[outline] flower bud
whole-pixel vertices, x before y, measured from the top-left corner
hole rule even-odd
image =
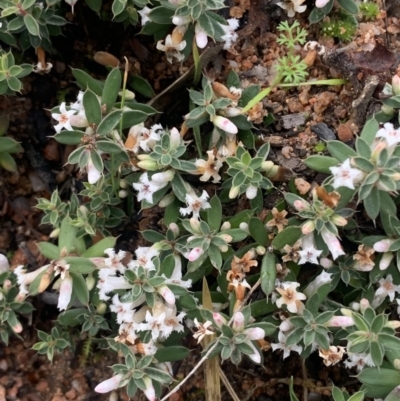
[[[189,252],[188,259],[191,262],[193,262],[199,258],[204,252],[200,247],[195,247],[197,248],[194,248]]]
[[[228,251],[229,248],[228,245],[222,245],[217,248],[221,251],[220,252],[224,253]]]
[[[393,367],[397,370],[400,370],[400,359],[394,359],[393,363]]]
[[[180,232],[179,227],[176,223],[170,223],[168,227],[173,233],[175,237],[178,237]]]
[[[293,205],[299,213],[300,212],[307,211],[310,209],[310,205],[307,201],[303,200],[298,200],[294,201]]]
[[[94,277],[92,276],[94,275],[89,275],[88,277],[87,275],[85,282],[86,280],[86,284],[88,291],[91,291],[94,287],[96,283],[96,281]]]
[[[88,182],[93,185],[96,184],[101,177],[102,176],[102,172],[98,171],[93,162],[90,156],[89,157],[87,166],[88,178]]]
[[[170,130],[170,147],[171,149],[175,149],[180,145],[181,141],[181,136],[179,131],[175,127]]]
[[[213,117],[211,117],[211,120],[215,126],[228,133],[232,134],[236,134],[238,133],[238,129],[236,125],[228,119],[224,117],[217,115]]]
[[[51,237],[49,238],[58,238],[58,237],[60,233],[60,228],[59,228],[52,230],[52,231],[49,236]]]
[[[353,312],[349,309],[345,308],[341,308],[340,311],[342,314],[342,315],[346,316],[351,317],[353,316]]]
[[[321,258],[320,260],[320,264],[324,269],[328,269],[333,266],[333,261],[329,260],[331,259],[325,258]]]
[[[143,380],[146,386],[146,389],[144,390],[143,391],[149,401],[154,401],[156,400],[156,396],[155,391],[151,378],[147,376],[144,376],[142,380]]]
[[[354,325],[354,321],[352,317],[348,316],[333,316],[329,321],[324,324],[324,326],[329,327],[347,327],[352,326]]]
[[[373,245],[373,249],[377,252],[379,252],[383,253],[387,252],[394,241],[395,240],[391,239],[387,238],[388,239],[384,239],[377,242]]]
[[[226,325],[227,323],[226,319],[219,313],[215,312],[213,314],[213,318],[216,325],[220,330],[222,327],[222,325]]]
[[[12,287],[12,283],[11,280],[7,279],[8,280],[5,280],[2,287],[4,292],[7,293],[10,289]]]
[[[38,293],[42,293],[43,292],[47,289],[51,282],[52,277],[50,276],[52,275],[47,272],[45,272],[42,276],[40,281],[38,289]]]
[[[69,119],[71,126],[81,128],[88,127],[89,125],[88,121],[87,120],[84,116],[77,114],[79,115],[71,115],[69,118]]]
[[[314,221],[309,220],[301,226],[301,230],[304,235],[307,235],[311,233],[315,230],[315,225]]]
[[[333,214],[331,217],[331,222],[337,226],[343,227],[343,226],[347,225],[348,222],[347,221],[345,218],[337,214]]]
[[[196,234],[201,234],[200,226],[200,222],[197,218],[191,217],[189,221],[192,229]]]
[[[360,305],[360,312],[363,314],[368,307],[370,307],[370,304],[368,300],[364,298],[362,300],[361,298]]]
[[[219,234],[218,237],[219,237],[225,241],[225,242],[229,244],[231,241],[232,243],[233,237],[231,235],[225,234]]]
[[[168,304],[173,305],[175,304],[175,296],[172,291],[171,291],[167,285],[161,285],[157,290],[158,292],[164,299]]]
[[[224,110],[225,117],[235,117],[242,114],[241,108],[235,107],[229,107]]]
[[[198,48],[202,49],[206,46],[208,42],[208,38],[206,33],[201,27],[199,23],[196,23],[195,28],[195,38]]]
[[[142,169],[150,171],[155,171],[159,169],[158,164],[155,160],[146,159],[148,160],[140,161],[136,165]]]
[[[393,116],[394,112],[394,108],[387,105],[382,104],[384,105],[381,106],[381,110],[385,115],[392,116]]]
[[[236,312],[233,317],[232,328],[235,332],[242,332],[244,329],[244,316],[242,312]]]
[[[175,195],[172,192],[164,196],[161,200],[158,205],[159,207],[164,208],[171,204],[175,199]]]
[[[239,228],[245,231],[248,231],[249,230],[248,223],[244,222],[243,222],[239,224]]]
[[[170,181],[174,178],[175,173],[176,172],[172,170],[168,170],[163,172],[154,174],[152,175],[151,180],[157,183],[158,184],[163,184]]]
[[[124,190],[120,190],[118,193],[118,197],[122,199],[126,198],[128,196],[128,192]]]
[[[137,159],[141,161],[152,160],[153,160],[150,156],[149,154],[140,154],[136,155]],[[133,128],[132,126],[131,130]]]
[[[221,227],[220,231],[223,231],[231,229],[231,225],[230,222],[226,221],[221,225]]]
[[[23,328],[20,322],[17,322],[12,328],[12,330],[16,333],[20,333],[22,332]]]
[[[382,270],[386,270],[389,266],[394,256],[393,252],[387,252],[383,253],[382,257],[379,263],[379,269]]]
[[[396,329],[400,328],[400,321],[392,320],[394,321],[388,321],[385,325],[385,327],[388,327],[396,330]]]
[[[319,288],[323,285],[332,281],[332,277],[331,279],[332,274],[322,271],[322,273],[317,276],[313,281],[309,283],[305,289],[304,288],[303,292],[309,299],[313,294],[315,294]]]
[[[247,336],[248,340],[252,340],[252,341],[264,339],[265,335],[265,334],[264,330],[258,327],[256,327],[254,328],[247,329],[243,332],[248,335]]]
[[[95,387],[95,392],[100,393],[107,393],[118,388],[120,383],[123,378],[123,374],[117,374],[111,378],[102,382]]]
[[[14,300],[16,302],[20,302],[18,303],[24,302],[25,298],[26,298],[27,294],[21,293],[22,292],[18,293]]]
[[[257,196],[258,188],[253,186],[249,186],[246,190],[246,197],[249,199],[253,199]]]
[[[359,311],[360,309],[360,304],[357,302],[351,302],[349,306],[355,311]]]
[[[100,315],[104,315],[106,313],[107,309],[107,304],[105,302],[101,302],[101,303],[97,305],[96,309],[96,313]]]
[[[125,91],[120,91],[119,94],[120,97],[125,96],[125,100],[131,100],[135,99],[135,93],[129,90],[125,89]]]
[[[128,188],[129,185],[128,184],[126,180],[125,179],[121,179],[119,183],[120,188],[124,189]]]
[[[175,25],[179,26],[180,25],[185,25],[190,23],[191,21],[191,20],[190,16],[174,16],[172,19],[172,23]]]
[[[234,187],[233,186],[230,190],[229,195],[229,199],[233,199],[237,197],[239,195],[240,187],[238,186]]]
[[[260,245],[256,247],[256,251],[257,255],[260,255],[261,256],[265,254],[266,252],[266,248],[263,246]]]
[[[392,81],[392,91],[395,96],[400,95],[400,78],[397,74],[393,76]]]
[[[84,217],[88,217],[89,211],[87,207],[83,205],[82,205],[80,206],[79,207],[79,211],[82,215]]]
[[[9,271],[9,264],[8,260],[6,256],[2,254],[0,254],[0,273],[4,273],[8,271]]]
[[[328,4],[329,0],[316,0],[315,5],[317,8],[321,8]]]

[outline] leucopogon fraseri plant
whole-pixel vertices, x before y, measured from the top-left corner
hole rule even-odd
[[[254,145],[264,139],[241,125],[249,121],[243,114],[232,117],[230,109],[238,107],[247,90],[241,91],[236,74],[232,73],[226,85],[203,78],[203,92],[190,91],[191,98],[202,111],[196,119],[189,113],[180,129],[145,123],[156,111],[150,106],[136,102],[131,94],[121,89],[125,85],[121,70],[114,68],[103,83],[80,70],[72,71],[82,90],[73,104],[62,103],[52,110],[57,142],[75,147],[68,160],[84,182],[83,190],[65,202],[56,191],[50,199],[39,199],[38,208],[44,212],[43,222],[52,225],[51,242],[42,242],[37,246],[49,262],[33,271],[22,265],[10,272],[6,257],[1,257],[0,321],[1,339],[7,343],[9,334],[22,332],[24,316],[33,311],[28,298],[47,291],[58,293],[57,307],[62,312],[50,335],[40,331],[34,349],[50,358],[75,344],[71,329],[78,327],[99,344],[123,356],[123,361],[113,366],[113,375],[95,388],[101,394],[124,386],[130,398],[140,389],[150,401],[161,397],[162,386],[174,383],[171,362],[187,357],[189,350],[181,345],[181,339],[191,333],[200,342],[209,335],[212,339],[204,349],[201,360],[215,356],[238,365],[244,357],[262,365],[264,353],[280,351],[284,359],[292,352],[304,359],[317,352],[326,366],[338,363],[357,370],[365,391],[357,394],[385,397],[397,386],[393,378],[398,376],[400,340],[395,334],[400,323],[392,308],[400,303],[400,279],[398,266],[400,250],[400,222],[397,216],[396,196],[400,180],[400,130],[387,122],[381,127],[376,119],[370,120],[352,147],[338,141],[327,141],[326,149],[331,155],[313,155],[304,161],[308,167],[326,175],[324,182],[301,195],[292,181],[288,183],[285,193],[271,210],[264,212],[263,200],[277,185],[281,167],[268,160],[269,144]],[[162,229],[141,231],[145,245],[123,250],[110,232],[140,209],[162,210]],[[211,121],[199,140],[190,141],[186,136],[189,129],[202,121]],[[212,310],[203,306],[199,285],[204,278],[209,282]],[[374,236],[361,228],[361,218],[376,226]],[[382,377],[383,366],[390,374],[382,378],[378,393],[372,382],[376,376]],[[239,197],[249,208],[231,212]],[[337,389],[333,398],[341,399]],[[257,301],[250,298],[257,291]]]

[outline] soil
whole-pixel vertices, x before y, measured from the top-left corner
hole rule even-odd
[[[50,73],[45,75],[32,74],[24,79],[24,88],[20,96],[0,98],[0,112],[10,115],[9,135],[21,143],[25,151],[17,156],[18,173],[0,172],[0,252],[10,256],[12,268],[24,263],[33,271],[45,262],[34,244],[40,241],[49,241],[50,227],[40,225],[41,213],[34,207],[40,197],[49,198],[53,190],[58,189],[62,198],[79,189],[78,172],[65,163],[72,148],[56,143],[51,137],[54,133],[49,110],[63,101],[74,101],[78,91],[69,67],[85,69],[100,80],[107,75],[107,69],[93,60],[97,51],[107,51],[121,60],[126,56],[131,66],[131,74],[140,75],[149,81],[156,93],[161,93],[189,70],[192,61],[170,65],[161,52],[156,51],[153,38],[137,35],[138,29],[100,20],[83,2],[77,2],[74,15],[67,11],[68,25],[63,28],[64,36],[53,38],[54,52],[46,57],[54,66]],[[307,40],[316,40],[327,48],[325,56],[302,50],[302,56],[308,58],[310,78],[326,79],[344,77],[350,82],[345,85],[328,87],[314,86],[275,90],[263,102],[264,107],[275,119],[268,127],[258,126],[260,132],[272,145],[272,160],[302,177],[318,180],[301,161],[314,151],[314,147],[323,139],[337,139],[350,143],[363,126],[366,118],[379,108],[377,100],[385,82],[389,82],[398,67],[400,58],[399,17],[395,7],[390,4],[392,14],[386,14],[380,0],[382,12],[374,21],[361,23],[352,45],[340,43],[331,38],[316,37],[316,26],[309,26],[305,15],[295,15],[309,32]],[[35,329],[49,330],[57,316],[54,307],[37,298],[32,321],[26,320],[21,339],[13,338],[8,347],[0,348],[0,401],[127,400],[124,390],[104,395],[96,394],[93,389],[101,381],[111,376],[109,366],[116,362],[116,357],[107,351],[94,348],[87,360],[82,360],[83,337],[76,345],[76,352],[56,355],[52,364],[43,356],[30,349],[37,340]],[[328,368],[323,365],[320,358],[312,356],[302,370],[300,358],[293,354],[283,363],[281,353],[264,352],[264,363],[258,367],[244,360],[239,367],[224,363],[222,368],[241,401],[288,401],[288,380],[293,374],[297,397],[311,401],[328,400],[332,381],[351,392],[358,388],[358,383],[341,364]],[[223,12],[240,19],[239,39],[230,51],[222,51],[207,65],[207,74],[222,83],[231,67],[238,72],[244,87],[251,84],[266,86],[271,80],[274,61],[285,52],[277,43],[276,28],[280,21],[287,19],[285,12],[268,0],[236,0]],[[131,219],[118,229],[119,245],[132,252],[138,244],[138,231],[145,227],[158,224],[157,217],[143,213]],[[201,368],[182,389],[171,397],[172,401],[205,399],[203,373]],[[164,113],[159,122],[170,126],[181,125],[185,99],[170,104],[161,98]],[[199,348],[189,334],[185,345],[194,351],[185,361],[174,365],[175,377],[178,381],[185,377],[199,358]],[[28,51],[24,56],[26,62],[36,63],[34,52]],[[276,204],[276,197],[272,196],[266,200],[265,208]],[[223,385],[223,401],[232,399]],[[308,389],[308,396],[304,398],[304,388]],[[136,395],[135,400],[144,399],[142,395]],[[307,1],[310,9],[314,1]]]

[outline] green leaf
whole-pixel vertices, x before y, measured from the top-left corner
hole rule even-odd
[[[94,92],[87,88],[83,96],[83,104],[85,111],[86,117],[89,124],[99,125],[101,121],[102,117],[102,113],[100,103],[98,98]]]
[[[222,206],[219,197],[215,194],[210,200],[210,204],[211,208],[207,209],[207,222],[211,230],[215,231],[219,230],[220,226],[221,226],[222,214]]]
[[[89,7],[92,10],[98,14],[99,14],[100,11],[102,6],[102,0],[85,0],[86,3]]]
[[[379,123],[375,118],[374,116],[367,120],[361,133],[361,138],[369,145],[371,145],[375,138],[376,134],[379,129]]]
[[[267,252],[264,256],[262,261],[261,268],[261,276],[260,274],[261,282],[261,287],[263,291],[267,297],[274,291],[277,272],[276,269],[276,258],[273,252]]]
[[[357,4],[354,0],[338,0],[338,2],[343,9],[347,12],[351,14],[356,15],[359,13],[359,8]]]
[[[365,394],[365,392],[364,391],[360,391],[354,394],[349,398],[348,399],[347,401],[360,401],[364,400]]]
[[[114,248],[116,243],[116,238],[114,237],[106,237],[101,240],[86,250],[82,255],[82,257],[89,258],[97,257],[101,257],[104,256],[104,252],[105,250],[110,248]]]
[[[239,107],[245,107],[254,97],[260,93],[260,86],[258,85],[250,85],[243,90],[241,97],[238,104]]]
[[[397,386],[388,394],[384,401],[399,401],[400,399],[400,386]],[[353,401],[352,399],[351,401]]]
[[[275,249],[279,250],[283,249],[285,245],[289,245],[292,246],[302,235],[301,228],[299,227],[293,226],[289,226],[279,233],[277,235],[273,240],[271,244]]]
[[[89,311],[85,308],[77,308],[73,309],[67,310],[58,315],[58,320],[57,318],[58,323],[59,323],[64,326],[74,327],[81,323],[78,318],[80,315],[89,313],[87,312]]]
[[[88,291],[86,283],[82,275],[82,274],[70,272],[73,282],[73,291],[75,295],[76,295],[78,299],[83,305],[87,305],[89,301],[89,291]]]
[[[58,142],[62,144],[72,145],[76,145],[80,144],[82,139],[84,135],[84,133],[80,131],[69,131],[65,130],[55,135],[54,134],[54,139]]]
[[[93,272],[96,268],[95,264],[90,260],[86,258],[82,257],[64,257],[65,261],[70,265],[69,272],[71,272],[83,274],[88,274]]]
[[[156,231],[152,230],[145,230],[141,232],[143,238],[152,243],[160,242],[165,240],[165,236],[162,234]]]
[[[106,135],[116,127],[120,121],[122,116],[122,111],[120,110],[115,110],[106,116],[101,122],[98,126],[97,130],[97,134],[102,135]]]
[[[40,30],[38,22],[35,19],[31,14],[25,14],[23,18],[24,18],[24,23],[27,29],[31,35],[40,37]]]
[[[179,346],[170,346],[163,348],[159,348],[154,356],[157,360],[159,362],[167,362],[180,361],[188,356],[190,352],[187,348]]]
[[[400,372],[393,369],[381,368],[365,368],[357,375],[358,381],[359,379],[361,383],[373,386],[387,387],[391,387],[393,388],[397,386],[400,382]]]
[[[308,167],[315,171],[326,174],[331,174],[330,167],[334,167],[338,165],[338,160],[332,157],[316,155],[312,155],[307,158],[304,162],[306,165]]]
[[[49,242],[40,242],[38,245],[39,250],[42,255],[51,260],[57,260],[60,258],[60,254],[59,247]]]
[[[247,239],[248,234],[247,232],[243,230],[238,228],[239,229],[232,229],[224,230],[223,233],[232,236],[232,242],[236,242],[244,240],[246,237]]]
[[[71,68],[72,72],[72,73],[81,89],[85,90],[88,88],[93,91],[96,95],[101,96],[102,94],[103,88],[103,84],[97,80],[95,79],[85,72],[79,69],[77,69]]]
[[[338,387],[334,386],[332,390],[332,396],[334,400],[335,401],[346,401],[342,392]]]
[[[77,237],[77,233],[78,229],[71,225],[71,220],[68,216],[63,219],[61,224],[58,244],[61,253],[64,253],[65,250],[67,254],[71,252],[72,249],[75,244],[75,241]]]
[[[335,0],[330,0],[324,7],[320,8],[314,7],[309,16],[309,20],[310,24],[314,24],[322,20],[325,16],[329,14],[333,7],[334,1]]]
[[[264,247],[268,245],[269,241],[268,231],[267,230],[261,220],[257,217],[252,217],[249,221],[249,230],[250,234],[258,244],[264,246]]]
[[[375,220],[379,214],[380,208],[380,192],[378,188],[377,187],[373,187],[368,197],[367,197],[363,200],[364,204],[365,210],[369,217],[373,220]]]
[[[110,141],[103,140],[101,141],[97,141],[96,144],[97,148],[101,151],[105,153],[111,154],[115,154],[120,153],[125,151],[120,147],[120,146],[115,143]]]
[[[293,376],[291,376],[290,379],[289,389],[290,397],[290,401],[299,401],[294,391],[293,384]]]
[[[109,113],[111,109],[114,105],[117,99],[120,90],[122,78],[121,80],[121,73],[118,67],[116,67],[109,73],[106,79],[101,99],[101,104],[106,106],[106,112],[105,114]],[[85,109],[86,112],[86,106]]]
[[[357,156],[357,154],[353,149],[346,145],[342,142],[334,140],[335,141],[328,141],[327,144],[327,148],[331,155],[339,161],[342,162],[349,158]]]
[[[233,87],[237,88],[241,88],[241,82],[239,77],[237,73],[233,70],[231,70],[228,75],[227,77],[226,84],[228,88]]]
[[[155,95],[155,93],[148,81],[143,78],[139,76],[134,76],[130,81],[130,85],[133,90],[138,93],[148,98],[153,98]]]
[[[6,170],[12,172],[16,172],[17,170],[17,166],[15,161],[12,156],[8,153],[2,152],[0,152],[0,166]]]
[[[148,16],[148,17],[151,21],[156,23],[159,24],[171,24],[172,18],[175,14],[174,10],[172,10],[162,6],[158,7],[156,7],[152,9]]]
[[[122,117],[122,127],[123,129],[132,127],[133,126],[139,124],[143,122],[147,119],[148,115],[148,113],[140,110],[133,110],[131,111],[124,111]]]

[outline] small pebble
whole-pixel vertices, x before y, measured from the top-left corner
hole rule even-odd
[[[337,139],[333,131],[324,123],[319,123],[312,126],[311,127],[311,131],[315,133],[319,138],[327,141],[329,140],[333,140]]]
[[[339,139],[343,142],[347,142],[353,139],[353,133],[350,128],[347,124],[340,124],[337,131],[338,131],[338,135]]]
[[[0,369],[4,371],[7,371],[8,367],[8,364],[6,360],[5,359],[1,359],[3,360],[0,360]]]
[[[322,397],[321,394],[314,392],[310,392],[308,396],[308,401],[320,401]]]

